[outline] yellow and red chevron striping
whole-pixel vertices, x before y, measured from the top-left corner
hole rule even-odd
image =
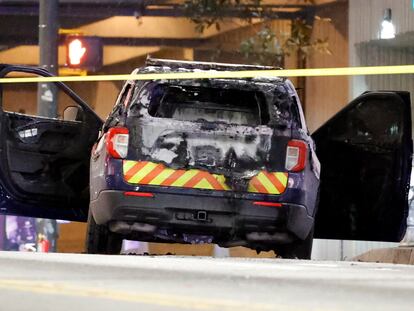
[[[249,184],[248,192],[260,193],[271,194],[280,194],[284,192],[286,188],[288,180],[288,173],[282,172],[273,172],[271,173],[263,171],[254,177],[253,177]]]
[[[286,186],[286,183],[285,185],[283,184],[282,183],[279,178],[280,178],[280,176],[276,177],[278,175],[273,173],[264,172],[264,174],[268,179],[276,188],[280,193],[284,191]],[[287,178],[287,173],[285,176],[286,180]]]
[[[134,165],[126,171],[125,162],[124,163],[123,169],[124,171],[124,176],[125,180],[129,181],[135,174],[139,172],[141,168],[143,168],[146,164],[146,162],[138,162],[134,163]]]
[[[123,160],[123,170],[124,178],[128,183],[135,184],[152,185],[178,187],[200,189],[204,189],[222,191],[229,191],[233,190],[226,184],[226,178],[222,175],[212,174],[208,172],[196,169],[184,170],[176,170],[168,168],[162,164],[146,161],[137,161]],[[280,194],[284,192],[286,188],[288,179],[288,174],[283,172],[276,172],[271,173],[263,171],[251,179],[247,191],[249,192],[269,194]]]
[[[184,170],[171,170],[172,172],[172,174],[165,179],[165,180],[160,183],[160,185],[165,186],[170,186],[186,173],[186,171]]]

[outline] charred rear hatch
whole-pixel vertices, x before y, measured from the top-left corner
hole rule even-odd
[[[142,184],[227,191],[255,192],[271,194],[279,194],[284,192],[289,178],[285,168],[286,148],[291,136],[292,127],[300,118],[292,109],[293,102],[283,81],[274,79],[269,81],[226,80],[150,82],[137,84],[135,94],[128,111],[127,126],[130,132],[130,139],[127,159],[124,163],[124,176],[127,182],[134,184]]]

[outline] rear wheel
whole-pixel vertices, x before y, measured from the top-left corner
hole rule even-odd
[[[277,246],[279,247],[274,250],[277,256],[282,258],[291,259],[310,259],[312,250],[313,238],[314,230],[313,227],[308,236],[305,240],[301,240],[290,244]]]
[[[86,253],[93,254],[120,254],[121,249],[123,240],[121,235],[114,233],[109,231],[107,225],[100,225],[96,224],[96,223],[90,210],[89,209],[88,217],[87,232],[85,250],[86,248]]]

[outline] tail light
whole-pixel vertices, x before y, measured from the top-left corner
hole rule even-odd
[[[265,206],[272,207],[282,207],[282,204],[281,203],[269,202],[259,201],[255,201],[257,202],[253,202],[253,205]]]
[[[285,166],[286,170],[293,172],[297,172],[301,171],[305,168],[306,162],[306,158],[307,146],[305,142],[304,141],[296,140],[292,140],[288,142],[286,155],[286,159]]]
[[[129,132],[127,128],[119,127],[110,128],[107,133],[106,142],[106,146],[108,154],[114,158],[126,158],[128,151]]]
[[[124,192],[124,196],[128,196],[141,197],[149,197],[153,198],[154,196],[154,194],[153,193],[141,192],[135,192],[129,191],[131,192]]]

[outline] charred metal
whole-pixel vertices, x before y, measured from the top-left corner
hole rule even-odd
[[[279,160],[284,158],[285,146],[292,130],[299,128],[299,117],[292,107],[294,102],[282,79],[244,80],[235,80],[215,79],[201,81],[183,80],[137,83],[134,88],[134,96],[127,108],[125,124],[140,138],[133,142],[133,147],[129,151],[131,157],[142,157],[146,160],[161,163],[175,169],[203,169],[216,174],[223,174],[235,191],[245,191],[249,179],[263,170],[272,171],[284,170],[284,162]],[[151,116],[150,113],[159,102],[159,91],[171,87],[186,91],[186,87],[199,90],[227,90],[237,92],[250,92],[262,97],[262,104],[270,114],[263,114],[261,121],[253,127],[249,124],[237,124],[223,121],[200,119],[190,122],[157,116]],[[144,72],[151,71],[166,72],[167,68],[154,68],[145,68]],[[196,106],[203,104],[208,107],[208,103],[192,103]]]

